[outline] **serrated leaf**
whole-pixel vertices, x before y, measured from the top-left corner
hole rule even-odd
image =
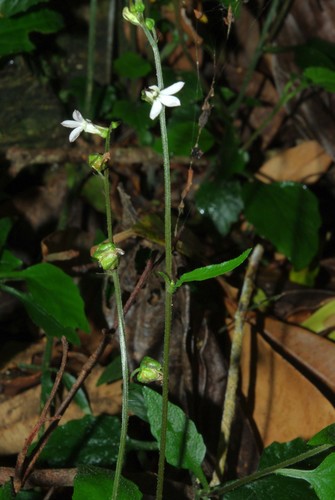
[[[115,71],[119,76],[132,79],[137,79],[148,75],[151,71],[151,64],[147,60],[143,58],[135,52],[125,52],[118,58],[114,61],[113,66]]]
[[[335,92],[335,71],[328,68],[316,67],[308,67],[304,72],[304,76],[311,80],[315,84],[323,88],[328,92]]]
[[[0,0],[0,17],[9,17],[26,11],[33,6],[40,3],[44,3],[50,0]]]
[[[194,424],[179,407],[169,402],[168,407],[168,423],[167,430],[166,459],[169,464],[179,468],[183,468],[191,470],[200,481],[202,481],[203,475],[201,465],[205,455],[206,449],[202,436],[198,432]],[[145,402],[147,406],[147,413],[152,434],[159,443],[161,434],[162,396],[147,387],[143,387],[142,389]]]
[[[259,182],[253,182],[244,186],[243,195],[245,206],[245,215],[248,221],[255,226],[257,233],[271,241],[277,248],[281,252],[289,258],[296,270],[300,270],[310,264],[318,249],[319,241],[318,233],[321,223],[317,198],[306,186],[292,182],[275,182],[271,184],[263,184]]]
[[[84,414],[88,415],[92,415],[92,411],[87,397],[85,391],[80,387],[77,391],[74,397],[74,402],[80,407]],[[74,376],[67,372],[64,372],[62,379],[65,386],[69,391],[75,383],[77,379]]]
[[[99,386],[105,383],[109,383],[114,381],[119,380],[122,378],[122,372],[121,357],[120,355],[116,357],[115,357],[111,363],[107,366],[99,378],[96,385]]]
[[[29,37],[30,33],[35,32],[47,34],[57,31],[63,27],[63,21],[61,16],[57,13],[51,10],[45,9],[16,18],[0,19],[0,56],[9,55],[24,52],[31,52],[35,47]]]
[[[315,435],[308,441],[308,444],[314,446],[327,444],[331,445],[335,445],[335,424],[331,424],[325,428],[320,431]]]
[[[215,181],[206,181],[202,183],[196,194],[196,204],[200,213],[210,218],[221,235],[226,236],[229,232],[233,223],[234,223],[238,220],[244,205],[242,195],[240,183],[235,181],[213,180]]]
[[[73,467],[82,464],[101,466],[113,466],[116,462],[118,453],[120,433],[120,422],[117,417],[108,415],[102,415],[98,417],[88,416],[79,419],[70,421],[56,429],[51,436],[47,444],[43,450],[39,459],[39,463],[47,464],[50,467]]]
[[[115,473],[113,471],[90,466],[80,466],[74,480],[74,490],[72,500],[111,500]],[[118,494],[118,500],[142,500],[142,495],[137,485],[121,476]]]
[[[319,499],[324,500],[334,500],[335,486],[335,453],[331,453],[315,470],[284,469],[277,470],[276,473],[287,477],[291,477],[304,480],[311,484],[317,494]]]
[[[176,282],[173,287],[173,290],[175,290],[183,284],[187,282],[202,281],[214,278],[231,271],[240,265],[246,260],[252,249],[248,249],[239,256],[233,259],[217,264],[211,265],[196,269],[190,272],[184,273]]]

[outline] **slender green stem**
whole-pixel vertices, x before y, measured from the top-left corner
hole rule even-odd
[[[112,496],[112,500],[117,500],[123,463],[125,454],[128,423],[129,378],[129,375],[126,342],[124,314],[123,309],[121,289],[118,270],[114,269],[107,274],[112,277],[114,288],[114,295],[116,303],[117,312],[121,360],[123,385],[122,398],[122,406],[121,425],[120,442],[114,479]],[[108,240],[113,244],[112,216],[110,202],[110,194],[109,171],[106,167],[103,177],[106,212],[107,230]],[[105,153],[109,153],[110,147],[110,139],[112,128],[112,123],[109,128],[105,144]]]
[[[87,72],[86,92],[85,99],[85,112],[86,116],[91,116],[91,105],[93,89],[94,71],[94,55],[96,32],[96,27],[97,5],[97,0],[90,0],[89,25],[88,49]]]
[[[169,359],[172,313],[172,294],[167,283],[165,289],[165,320],[164,337],[163,360],[163,373],[161,429],[160,450],[158,468],[158,478],[156,494],[156,499],[161,500],[163,496],[164,475],[167,428],[168,404],[169,376]],[[172,280],[172,237],[171,214],[171,190],[170,163],[168,145],[168,141],[165,112],[164,106],[160,114],[160,127],[162,142],[164,170],[164,191],[165,205],[164,209],[165,233],[165,271],[168,277]],[[164,85],[160,55],[155,34],[154,37],[143,23],[142,27],[153,50],[157,79],[158,88],[163,89]]]
[[[114,289],[118,318],[119,337],[121,358],[122,374],[123,383],[122,400],[122,416],[121,427],[120,442],[113,487],[112,500],[118,500],[118,491],[125,453],[128,422],[128,412],[129,378],[128,364],[126,344],[125,326],[124,319],[122,299],[119,276],[117,268],[110,273],[113,279]]]
[[[317,455],[332,448],[333,445],[324,444],[326,445],[321,445],[301,454],[294,457],[288,459],[282,462],[263,469],[252,474],[248,476],[232,482],[224,486],[219,486],[215,488],[208,495],[208,492],[204,491],[202,497],[209,497],[213,496],[217,497],[218,494],[223,494],[241,487],[245,485],[267,476],[276,472],[277,470],[285,468],[303,461],[307,459]]]

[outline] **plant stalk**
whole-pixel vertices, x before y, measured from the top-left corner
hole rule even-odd
[[[88,47],[87,62],[87,79],[86,84],[85,107],[85,115],[91,117],[91,108],[93,88],[94,72],[94,55],[96,32],[97,3],[97,0],[90,0],[89,23]]]

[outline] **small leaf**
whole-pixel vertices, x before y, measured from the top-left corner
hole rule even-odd
[[[22,16],[18,18],[0,19],[0,56],[9,55],[24,52],[31,52],[35,47],[29,37],[29,33],[36,32],[47,34],[57,31],[63,27],[63,21],[61,16],[56,12],[45,9]]]
[[[80,466],[74,480],[74,490],[72,500],[111,500],[115,473],[114,471],[91,466]],[[118,500],[142,500],[142,495],[137,485],[121,476],[118,494]]]
[[[168,421],[166,451],[166,459],[169,464],[179,468],[183,468],[191,470],[200,481],[203,482],[203,473],[201,467],[206,451],[202,436],[197,431],[195,425],[178,406],[169,402],[168,409]],[[161,426],[162,396],[147,387],[142,387],[144,399],[147,405],[147,414],[149,419],[151,431],[153,435],[159,443],[161,434]]]
[[[289,258],[297,271],[307,267],[315,256],[318,249],[319,241],[318,233],[321,223],[317,198],[306,186],[292,182],[275,182],[271,184],[263,184],[259,182],[252,182],[243,187],[243,196],[245,204],[245,214],[248,221],[255,226],[256,231],[262,236],[270,240],[277,248],[281,252]]]
[[[304,75],[308,78],[315,84],[323,88],[328,92],[335,92],[335,71],[327,68],[315,67],[311,67],[304,70]]]
[[[92,411],[87,397],[82,387],[80,387],[77,391],[74,397],[74,402],[80,407],[84,414],[88,415],[92,415]],[[69,391],[77,380],[74,376],[67,372],[64,372],[62,379],[65,386]]]
[[[250,253],[252,249],[247,249],[249,250],[244,251],[240,256],[225,262],[218,264],[211,265],[196,269],[190,272],[183,274],[176,282],[173,288],[174,291],[183,284],[187,282],[202,281],[217,277],[221,275],[231,271],[240,265],[246,260]]]
[[[196,194],[196,204],[198,209],[201,214],[207,216],[211,219],[219,233],[224,236],[228,234],[231,228],[232,224],[238,221],[241,212],[244,206],[240,183],[236,181],[217,180],[203,182]]]
[[[122,377],[122,372],[121,357],[120,355],[115,357],[111,363],[107,366],[99,378],[96,385],[99,386],[105,383],[114,382],[112,381],[120,380]]]
[[[327,328],[327,325],[334,325],[335,309],[335,300],[333,299],[321,307],[316,311],[301,324],[303,327],[307,328],[316,333],[319,333]]]
[[[138,384],[132,383],[129,386],[129,410],[133,413],[139,418],[146,422],[149,422],[147,412],[147,406],[142,391],[143,387]]]
[[[0,273],[6,273],[16,269],[22,265],[22,261],[13,255],[9,250],[5,249],[4,249],[1,255],[0,260]]]
[[[114,416],[104,415],[97,417],[87,415],[81,419],[70,421],[63,425],[58,427],[51,436],[47,444],[40,455],[39,462],[47,465],[50,467],[72,467],[82,464],[110,467],[116,463],[118,453],[120,434],[120,422],[118,418]]]
[[[87,200],[90,205],[98,212],[104,214],[106,209],[105,202],[103,194],[103,185],[101,179],[99,175],[91,175],[87,180],[83,186],[82,191],[81,189],[81,194],[85,200]]]
[[[150,73],[152,68],[150,63],[135,52],[124,52],[121,57],[118,58],[113,62],[115,71],[119,76],[132,79],[137,79],[146,76]]]
[[[331,424],[325,428],[320,431],[315,435],[308,441],[308,444],[313,446],[320,445],[328,444],[331,445],[335,445],[335,424]]]
[[[332,453],[315,469],[311,471],[310,470],[288,469],[280,469],[275,472],[277,474],[298,479],[302,479],[310,483],[320,499],[325,500],[334,500],[335,484],[335,453]]]

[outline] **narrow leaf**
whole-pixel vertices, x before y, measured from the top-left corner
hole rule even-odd
[[[99,378],[96,385],[99,386],[105,383],[113,382],[114,381],[122,379],[122,375],[121,356],[119,355],[107,366]]]
[[[80,387],[77,391],[74,397],[74,401],[81,409],[84,413],[86,415],[92,415],[92,411],[87,397],[84,390]],[[75,383],[77,379],[74,376],[67,372],[66,371],[63,375],[62,379],[65,386],[69,391]]]
[[[192,471],[198,479],[202,482],[203,476],[201,465],[206,452],[206,448],[202,436],[198,432],[194,424],[179,407],[169,402],[168,409],[168,422],[167,435],[166,458],[167,462],[175,467],[188,469]],[[160,442],[161,428],[162,396],[147,387],[142,387],[143,395],[147,405],[147,413],[150,424],[151,432],[158,442]]]
[[[217,277],[221,275],[231,271],[240,265],[246,260],[250,253],[251,249],[245,251],[238,257],[222,263],[218,264],[211,265],[196,269],[190,272],[183,274],[176,282],[173,288],[175,290],[183,284],[189,282],[198,281],[202,281]]]

